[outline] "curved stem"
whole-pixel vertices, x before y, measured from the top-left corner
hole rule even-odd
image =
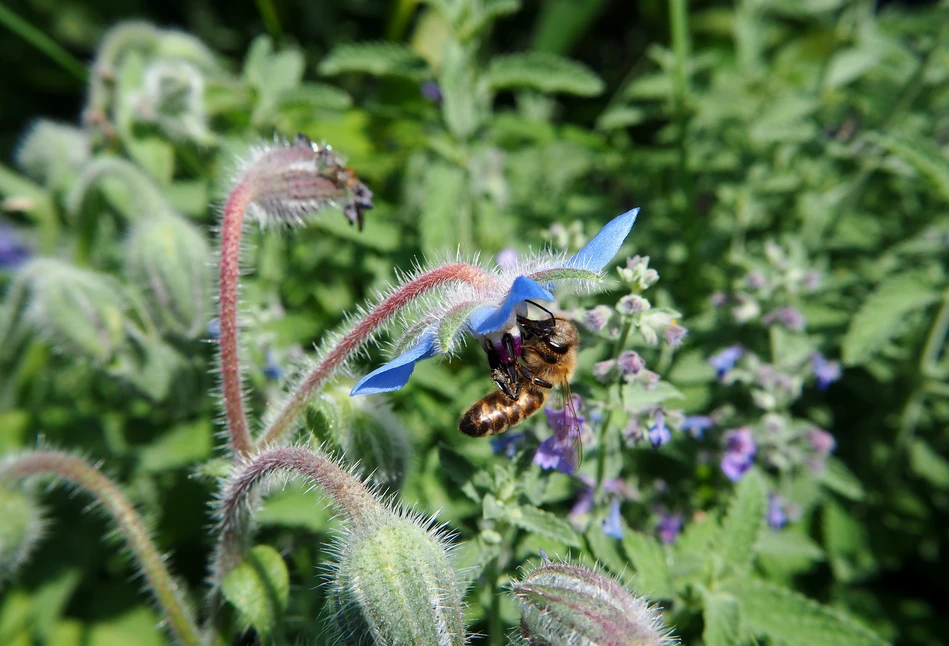
[[[413,301],[435,288],[450,282],[462,282],[477,286],[484,285],[491,277],[477,266],[464,263],[453,263],[438,267],[405,284],[381,302],[351,328],[317,363],[314,367],[286,398],[259,440],[257,446],[261,448],[273,443],[288,430],[310,396],[319,390],[326,381],[336,372],[388,321]]]
[[[81,459],[58,451],[37,451],[9,458],[0,463],[0,480],[17,480],[36,475],[54,475],[67,480],[95,496],[115,522],[138,563],[150,589],[167,617],[170,629],[179,643],[188,646],[199,646],[201,642],[198,629],[185,603],[182,591],[169,572],[162,557],[149,537],[142,520],[115,484],[98,470]]]
[[[224,208],[220,239],[219,321],[220,325],[219,346],[219,363],[226,418],[231,447],[236,455],[245,455],[251,452],[253,446],[244,409],[242,382],[239,361],[238,334],[238,287],[240,271],[240,250],[244,215],[253,195],[252,182],[245,178],[231,193]]]

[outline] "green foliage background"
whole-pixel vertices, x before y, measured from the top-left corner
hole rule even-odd
[[[726,409],[734,426],[758,420],[753,383],[723,389],[705,359],[722,348],[739,342],[776,364],[793,364],[817,350],[844,363],[843,379],[824,392],[807,387],[782,408],[789,418],[807,419],[834,433],[838,448],[823,476],[795,474],[780,482],[803,511],[779,534],[764,528],[766,482],[757,473],[735,488],[701,452],[721,448],[679,436],[663,451],[633,450],[615,468],[641,485],[643,500],[625,505],[623,541],[606,540],[598,528],[606,507],[583,534],[565,522],[577,484],[560,474],[535,487],[528,454],[510,462],[455,431],[460,411],[487,391],[482,355],[471,343],[458,361],[420,366],[408,387],[390,399],[415,455],[400,498],[440,515],[470,543],[462,558],[473,564],[472,627],[490,633],[491,595],[481,571],[495,558],[509,575],[539,548],[598,561],[616,574],[636,573],[636,589],[671,608],[666,618],[688,644],[769,643],[939,643],[949,631],[944,612],[949,496],[949,354],[943,352],[949,312],[949,4],[878,5],[864,0],[770,0],[610,3],[595,0],[378,2],[251,3],[224,8],[208,3],[97,3],[50,0],[5,6],[38,29],[36,37],[8,16],[1,41],[0,188],[6,214],[34,251],[135,286],[124,249],[143,214],[174,212],[210,242],[234,155],[258,139],[300,132],[333,145],[377,196],[363,234],[332,212],[290,236],[254,235],[244,288],[252,408],[259,414],[280,390],[264,373],[272,352],[284,368],[417,258],[555,245],[576,249],[576,234],[591,236],[605,220],[637,204],[643,209],[627,250],[649,256],[662,277],[656,304],[675,305],[690,333],[681,351],[649,354],[649,365],[675,386],[687,414]],[[154,310],[146,299],[118,315],[142,334],[101,349],[102,338],[8,326],[0,353],[0,454],[35,446],[37,439],[100,459],[154,526],[158,545],[198,599],[211,540],[207,533],[220,430],[212,349],[202,327],[214,316],[207,291],[208,313]],[[15,581],[0,590],[0,644],[160,644],[165,639],[124,555],[106,540],[110,525],[68,494],[54,489],[41,495],[54,524]],[[24,163],[23,130],[36,117],[76,123],[95,96],[72,61],[90,62],[106,29],[133,16],[185,30],[207,46],[198,127],[182,109],[164,120],[142,118],[134,103],[155,52],[135,49],[120,59],[108,112],[115,136],[91,126],[92,148],[71,163],[60,144],[33,140],[39,172]],[[319,639],[323,594],[312,574],[336,525],[315,494],[292,486],[267,498],[255,547],[273,565],[275,548],[289,567],[283,613],[288,638]],[[770,287],[752,294],[763,311],[794,306],[807,318],[805,332],[743,321],[711,303],[712,295],[745,293],[748,275],[767,273]],[[673,549],[653,538],[658,499],[694,511]],[[69,200],[95,158],[127,160],[132,168],[109,168],[77,205]],[[822,271],[821,288],[805,295],[781,283],[790,271]],[[19,315],[14,271],[4,271],[5,311]],[[615,297],[595,296],[561,304],[565,309],[615,303]],[[594,401],[608,396],[589,379],[575,389]],[[242,624],[233,601],[227,616],[236,643]],[[502,560],[488,540],[495,529],[507,539]],[[203,253],[197,244],[172,250],[176,260]],[[505,628],[517,624],[512,604],[499,609]],[[773,263],[771,243],[786,251],[788,263]],[[332,441],[315,411],[312,432]],[[593,341],[588,364],[609,356]],[[425,98],[425,83],[437,84],[441,100]],[[375,350],[360,375],[384,356]],[[208,281],[197,273],[168,280]]]

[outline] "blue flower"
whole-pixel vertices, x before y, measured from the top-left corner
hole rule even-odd
[[[487,285],[478,287],[468,285],[447,289],[436,298],[427,299],[431,307],[420,314],[406,336],[407,351],[359,380],[350,395],[376,394],[400,389],[407,383],[418,361],[451,352],[460,337],[470,332],[480,339],[484,347],[492,346],[502,355],[507,352],[501,340],[507,333],[519,339],[520,335],[515,316],[527,313],[526,300],[555,300],[549,289],[554,282],[570,282],[579,290],[587,289],[604,280],[602,270],[618,252],[635,222],[639,209],[635,208],[613,219],[579,252],[567,260],[551,251],[518,262],[512,267],[495,267],[489,271],[491,279]]]
[[[824,391],[833,383],[837,381],[841,378],[842,371],[841,364],[836,361],[829,361],[820,353],[813,353],[811,357],[812,370],[817,382],[817,386],[820,391]]]
[[[664,414],[660,411],[655,412],[655,424],[649,429],[648,434],[649,440],[654,449],[667,443],[671,440],[671,433],[665,423]]]
[[[555,469],[571,476],[576,470],[578,459],[577,447],[584,418],[574,413],[582,406],[582,401],[578,395],[573,395],[573,406],[558,410],[547,408],[544,411],[547,417],[547,425],[554,434],[541,443],[532,461],[543,469]]]
[[[613,498],[611,502],[609,514],[602,524],[602,530],[608,536],[622,540],[623,534],[622,520],[620,512],[620,502],[618,498]]]
[[[757,449],[751,429],[747,427],[742,427],[725,433],[726,450],[721,461],[721,467],[724,474],[732,481],[738,481],[752,465]]]
[[[691,415],[685,417],[681,425],[681,430],[688,432],[695,438],[701,438],[706,430],[715,426],[715,422],[710,416],[702,415]]]
[[[263,368],[263,373],[268,380],[273,381],[279,381],[283,374],[283,370],[276,360],[272,350],[267,350],[265,357],[265,364]]]
[[[681,515],[677,514],[668,514],[662,511],[660,514],[660,520],[657,527],[657,532],[664,543],[671,544],[675,542],[683,525],[683,519]]]
[[[525,437],[525,433],[509,433],[511,432],[490,439],[492,450],[495,455],[503,453],[508,459],[513,459],[517,452]]]
[[[788,522],[788,518],[777,495],[770,491],[768,506],[766,513],[766,520],[769,526],[774,530],[778,530],[784,527]]]
[[[31,252],[23,243],[19,236],[13,228],[8,226],[4,223],[0,223],[0,269],[15,269],[25,262],[31,256]]]
[[[733,345],[709,357],[708,363],[715,368],[718,378],[722,379],[727,372],[731,370],[744,353],[743,347],[739,345]]]

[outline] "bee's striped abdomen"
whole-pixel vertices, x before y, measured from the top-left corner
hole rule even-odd
[[[459,430],[468,436],[479,437],[498,434],[517,424],[541,408],[546,398],[546,392],[535,388],[523,387],[516,400],[512,400],[500,391],[493,391],[473,405],[463,416],[459,424]]]

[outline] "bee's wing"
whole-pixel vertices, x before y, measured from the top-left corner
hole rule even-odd
[[[564,380],[561,384],[559,389],[562,402],[562,409],[564,412],[564,423],[573,437],[574,443],[574,449],[577,454],[577,469],[582,462],[583,452],[581,433],[581,426],[580,421],[572,395],[568,381]]]

